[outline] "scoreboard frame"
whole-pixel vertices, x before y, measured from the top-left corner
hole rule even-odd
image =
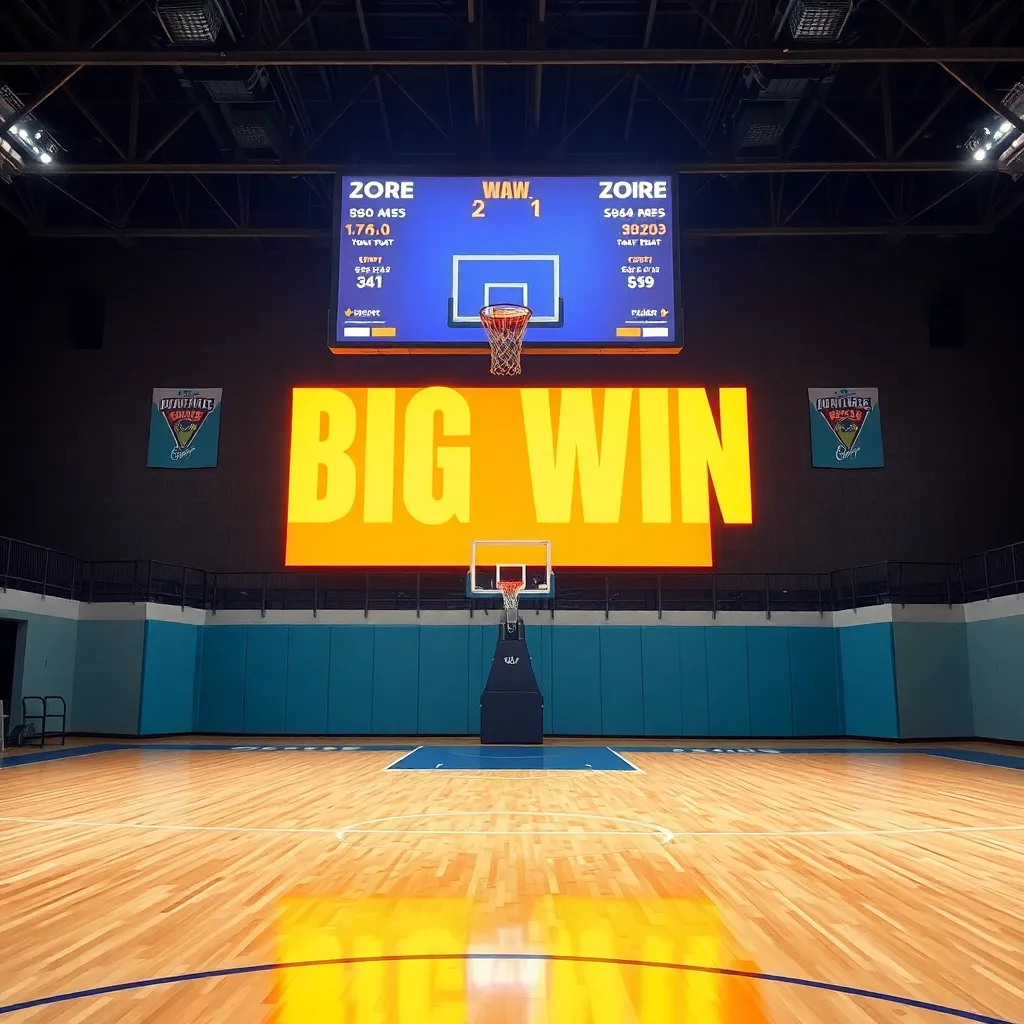
[[[672,300],[675,317],[675,339],[661,341],[653,339],[610,339],[600,342],[561,342],[554,344],[532,340],[529,324],[523,342],[523,355],[676,355],[683,349],[683,311],[681,297],[680,248],[678,202],[678,175],[654,170],[546,171],[540,168],[525,170],[514,168],[490,173],[486,171],[447,173],[432,170],[418,171],[407,169],[373,169],[354,168],[349,171],[337,171],[334,176],[331,243],[331,281],[328,348],[333,355],[482,355],[490,353],[486,340],[453,343],[451,339],[424,339],[416,342],[375,339],[371,345],[363,342],[347,343],[337,337],[339,304],[341,252],[341,229],[343,204],[342,187],[344,178],[355,176],[374,180],[392,178],[398,175],[408,178],[460,179],[535,174],[540,178],[612,178],[616,180],[635,179],[644,175],[668,179],[671,203]]]

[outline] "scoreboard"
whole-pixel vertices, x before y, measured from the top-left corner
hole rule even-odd
[[[673,177],[402,177],[341,177],[336,206],[336,268],[331,320],[331,350],[335,353],[480,352],[488,343],[478,316],[482,306],[506,302],[526,305],[533,311],[523,347],[528,354],[569,352],[679,352],[682,341],[675,254]]]

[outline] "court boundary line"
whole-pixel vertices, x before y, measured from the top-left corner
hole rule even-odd
[[[424,744],[422,744],[412,749],[404,752],[398,757],[380,769],[383,772],[392,769],[392,766],[401,763],[401,761],[410,756],[419,750],[423,749]]]
[[[788,985],[898,1005],[983,1024],[1016,1024],[1007,1019],[909,997],[812,979],[719,967],[618,958],[606,958],[559,954],[523,953],[466,953],[400,954],[375,957],[352,957],[249,965],[185,973],[113,984],[31,999],[0,1006],[0,1015],[106,995],[191,982],[305,968],[402,962],[471,961],[475,960],[560,962],[670,970]]]
[[[610,746],[606,746],[606,749],[615,756],[619,758],[627,764],[634,771],[641,774],[647,774],[644,770],[640,768],[632,761],[621,753]]]

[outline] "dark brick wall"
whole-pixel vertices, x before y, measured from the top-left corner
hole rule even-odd
[[[1014,249],[986,240],[890,244],[843,240],[709,243],[684,250],[685,347],[676,358],[530,360],[524,380],[534,384],[651,384],[744,385],[750,388],[755,526],[716,531],[717,566],[726,571],[814,571],[886,559],[943,560],[1024,537],[1020,412],[1021,334]],[[19,260],[15,300],[28,314],[19,326],[17,356],[3,365],[6,429],[0,532],[96,558],[148,557],[219,570],[274,569],[283,565],[289,387],[325,383],[487,383],[485,358],[337,358],[326,352],[330,259],[328,249],[309,244],[198,243],[177,248],[97,246],[34,249]],[[886,468],[851,472],[811,470],[806,387],[877,386],[881,389]],[[219,469],[178,472],[146,470],[149,404],[153,386],[221,386],[225,389]],[[107,341],[100,352],[71,351],[64,324],[64,297],[83,284],[102,288],[108,298]],[[937,286],[962,288],[972,317],[966,349],[929,349],[926,301]]]

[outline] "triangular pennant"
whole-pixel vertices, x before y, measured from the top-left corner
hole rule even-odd
[[[862,408],[827,408],[819,410],[827,423],[841,444],[848,450],[852,449],[870,410]]]
[[[182,451],[186,450],[192,442],[208,415],[208,411],[204,409],[166,409],[161,411],[173,436],[176,448]]]

